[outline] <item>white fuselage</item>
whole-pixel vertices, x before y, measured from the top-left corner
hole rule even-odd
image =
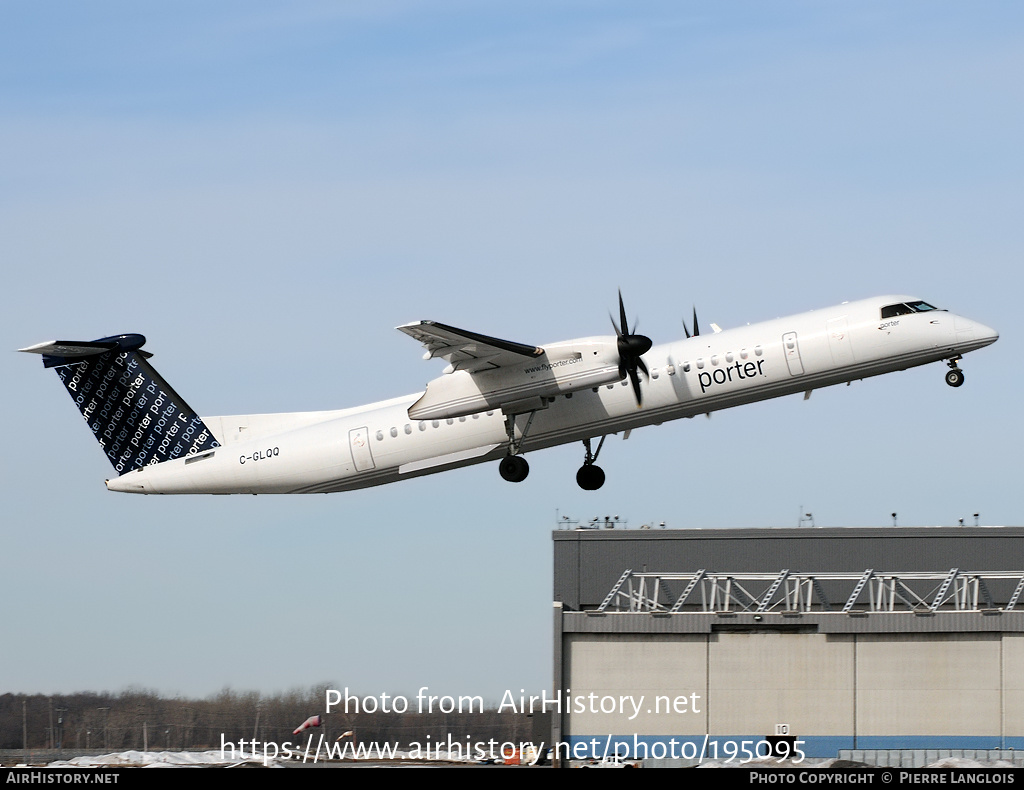
[[[643,355],[651,376],[643,384],[643,405],[638,407],[628,379],[547,398],[533,414],[520,453],[900,370],[954,357],[994,342],[998,336],[992,329],[941,309],[880,319],[880,307],[912,298],[885,296],[658,345]],[[419,394],[341,411],[203,418],[223,446],[199,455],[152,465],[106,482],[109,490],[158,494],[205,493],[324,493],[362,488],[499,458],[509,451],[505,416],[499,408],[458,416],[411,420],[408,410],[423,397]],[[526,412],[515,417],[517,440],[531,417]]]

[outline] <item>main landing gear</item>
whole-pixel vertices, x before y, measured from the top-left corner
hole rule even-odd
[[[957,365],[957,361],[963,357],[959,356],[947,362],[950,369],[945,375],[945,380],[948,385],[952,387],[961,387],[965,379],[963,372]]]
[[[596,490],[602,487],[605,481],[605,474],[601,467],[591,464],[585,464],[577,471],[576,480],[581,489],[586,490]]]
[[[508,455],[501,460],[499,464],[499,473],[504,480],[511,482],[521,482],[529,475],[529,466],[527,461],[522,456],[514,455]]]
[[[517,441],[515,434],[515,415],[506,416],[506,427],[509,443],[509,452],[499,463],[499,473],[504,480],[515,483],[524,481],[529,473],[529,464],[520,454],[523,442],[532,423],[534,412],[530,412],[525,428]],[[584,461],[576,476],[577,484],[584,490],[596,490],[601,488],[605,481],[605,474],[602,468],[595,464],[606,437],[602,435],[596,450],[592,450],[590,438],[583,441],[586,452]]]
[[[518,440],[515,437],[515,415],[508,415],[505,421],[509,444],[509,454],[502,459],[499,464],[499,472],[502,478],[507,481],[516,483],[524,481],[529,473],[529,463],[519,454],[525,437],[532,423],[535,412],[530,412],[527,422]]]
[[[576,479],[579,486],[584,490],[596,490],[602,487],[605,481],[605,474],[601,467],[597,466],[595,462],[606,437],[602,436],[595,453],[591,451],[590,439],[583,440],[586,451],[584,463],[577,472]]]

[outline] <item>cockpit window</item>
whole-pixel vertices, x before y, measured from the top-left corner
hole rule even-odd
[[[886,306],[881,309],[881,318],[884,319],[913,313],[933,311],[939,309],[923,301],[912,301],[914,302],[894,304]]]
[[[908,305],[900,303],[883,307],[881,311],[881,318],[884,319],[902,315],[911,314],[913,311]]]

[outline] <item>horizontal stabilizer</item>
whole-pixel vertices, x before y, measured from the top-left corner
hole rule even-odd
[[[50,341],[20,349],[21,352],[43,354],[44,368],[50,368],[80,362],[84,358],[101,354],[117,349],[124,351],[137,351],[145,342],[145,337],[139,334],[125,334],[92,341]],[[152,357],[151,353],[139,351],[140,355],[146,358]]]

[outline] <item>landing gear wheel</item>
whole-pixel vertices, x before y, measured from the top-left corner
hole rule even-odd
[[[579,486],[584,490],[596,490],[601,488],[605,481],[605,474],[601,467],[591,464],[584,464],[577,472],[576,479]]]
[[[510,455],[503,458],[499,464],[499,473],[504,480],[517,483],[522,481],[529,475],[529,466],[526,460],[520,456],[514,456]]]
[[[958,368],[951,368],[945,375],[945,380],[948,385],[952,387],[960,387],[964,382],[964,373]]]

